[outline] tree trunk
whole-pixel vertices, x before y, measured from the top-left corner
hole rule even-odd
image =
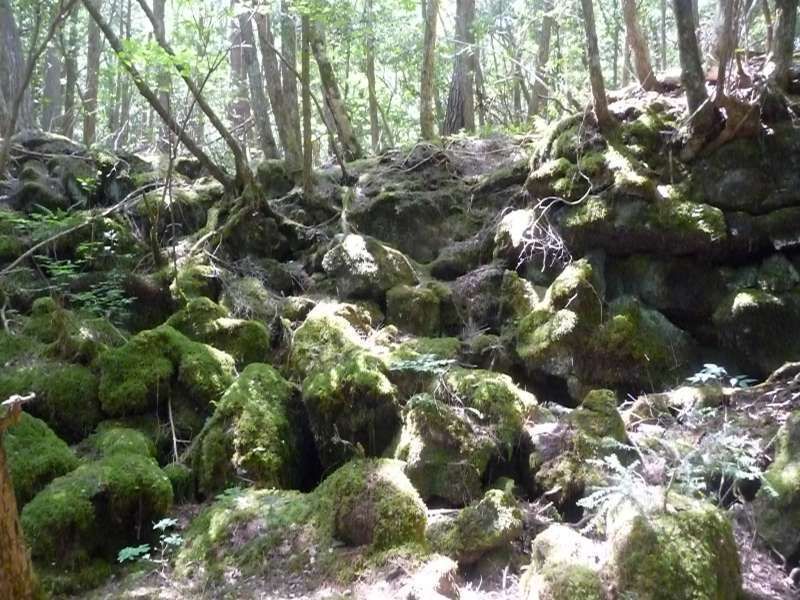
[[[308,199],[313,193],[313,156],[311,122],[310,62],[311,27],[310,18],[306,15],[302,15],[302,50],[301,54],[302,70],[302,96],[303,140],[303,186],[304,196]]]
[[[678,45],[681,67],[681,80],[685,91],[692,128],[699,133],[707,133],[713,125],[714,119],[714,108],[708,100],[708,96],[703,68],[696,36],[696,29],[692,0],[673,0],[673,8],[675,16],[678,36]]]
[[[57,45],[53,42],[48,49],[46,54],[44,72],[44,85],[42,91],[42,110],[40,118],[40,125],[43,130],[54,131],[57,121],[62,117],[63,103],[63,98],[61,81],[62,77],[63,66]]]
[[[542,21],[538,36],[535,78],[533,86],[531,108],[531,116],[540,115],[546,105],[546,100],[548,85],[548,66],[550,54],[551,40],[554,23],[553,17],[549,14],[553,7],[551,0],[546,0],[543,5],[544,12],[542,16]]]
[[[61,48],[66,74],[66,79],[64,93],[64,116],[61,133],[71,139],[74,135],[74,130],[78,112],[80,98],[78,92],[78,67],[76,58],[78,49],[77,11],[74,11],[70,19],[69,37],[66,41],[62,35],[61,40]]]
[[[371,146],[373,153],[378,153],[380,145],[380,127],[375,75],[375,45],[373,0],[365,0],[365,22],[366,30],[365,51],[366,55],[365,60],[365,73],[368,85],[368,95],[370,127]]]
[[[294,127],[292,112],[287,105],[287,98],[281,78],[281,69],[278,62],[278,57],[269,17],[255,12],[255,20],[261,49],[263,70],[270,102],[275,119],[279,137],[285,156],[287,171],[294,177],[302,172],[303,156],[301,139]],[[293,82],[296,74],[292,74]],[[295,106],[294,113],[298,112]]]
[[[25,57],[18,27],[9,0],[0,0],[0,96],[4,110],[0,109],[0,131],[6,132],[8,124],[12,105],[19,83],[22,79],[25,66]],[[29,90],[25,90],[18,110],[19,114],[15,129],[32,127],[33,123],[31,96]]]
[[[0,408],[0,598],[18,600],[31,600],[35,597],[36,589],[32,566],[19,521],[18,512],[14,491],[10,477],[3,442],[5,431],[19,420],[20,409],[18,405],[7,414],[1,414],[4,409]]]
[[[769,4],[769,0],[761,0],[762,13],[764,17],[766,30],[766,52],[769,53],[773,50],[773,32],[774,32],[772,15]]]
[[[280,157],[272,131],[269,114],[269,106],[266,96],[257,53],[255,37],[249,13],[239,15],[239,28],[241,33],[243,45],[243,59],[250,86],[250,101],[260,145],[264,158],[273,159]]]
[[[100,30],[96,22],[90,18],[87,49],[86,76],[84,104],[83,141],[87,146],[92,144],[96,141],[97,127],[98,98],[99,88],[99,73],[101,53],[101,45]],[[102,0],[93,0],[96,4],[98,11],[102,11]]]
[[[718,64],[716,90],[716,98],[721,98],[725,92],[727,71],[727,67],[732,58],[735,41],[733,22],[734,4],[734,0],[719,0],[719,10],[717,28],[716,51]]]
[[[280,21],[281,31],[281,51],[283,58],[281,62],[283,95],[290,128],[297,143],[298,148],[300,147],[301,131],[299,101],[297,82],[297,40],[295,19],[290,10],[290,0],[281,0],[281,17]]]
[[[245,152],[248,145],[248,130],[247,123],[251,117],[251,107],[248,97],[247,74],[245,68],[242,33],[237,19],[233,18],[230,23],[231,28],[230,39],[230,64],[231,86],[234,96],[229,106],[229,115],[232,127],[232,132]],[[231,0],[231,9],[235,11],[235,0]]]
[[[159,101],[170,113],[172,112],[171,101],[171,89],[172,85],[170,68],[163,66],[159,68],[157,80],[158,84],[158,95]],[[166,39],[166,0],[153,0],[153,14],[155,18],[154,26],[156,39],[162,38]],[[173,137],[169,127],[162,123],[161,124],[158,135],[157,146],[160,151],[164,153],[169,153],[173,144]]]
[[[131,112],[132,92],[128,78],[124,76],[124,72],[121,68],[119,73],[121,94],[120,103],[120,114],[119,118],[121,130],[119,138],[119,147],[125,148],[128,144],[129,136],[131,129]],[[124,24],[124,39],[129,40],[131,36],[132,0],[127,0]]]
[[[622,0],[622,7],[628,45],[631,50],[636,77],[643,89],[651,91],[657,87],[657,82],[653,71],[648,43],[640,26],[636,4],[636,0]]]
[[[311,24],[310,39],[311,47],[318,67],[326,105],[332,114],[335,126],[343,151],[345,160],[350,161],[363,157],[363,153],[359,142],[355,134],[349,117],[342,99],[337,79],[331,62],[328,56],[324,32],[320,23],[316,22]]]
[[[595,114],[599,128],[605,132],[613,128],[615,123],[613,118],[609,111],[602,72],[592,0],[581,0],[584,26],[586,38],[590,81]]]
[[[667,27],[667,0],[660,0],[660,45],[661,67],[662,72],[667,70],[667,44],[666,40],[667,34],[666,35]]]
[[[767,70],[771,82],[780,89],[787,90],[789,82],[794,46],[798,5],[798,0],[775,0],[775,17],[773,49],[769,56]]]
[[[432,140],[435,136],[434,98],[435,84],[435,55],[439,6],[439,0],[423,0],[425,20],[424,24],[423,57],[421,71],[420,96],[420,122],[421,136],[423,140]]]
[[[457,0],[456,13],[456,53],[443,131],[443,135],[451,135],[463,130],[474,133],[475,127],[474,100],[474,75],[475,71],[474,52],[475,37],[473,29],[475,13],[475,0]]]

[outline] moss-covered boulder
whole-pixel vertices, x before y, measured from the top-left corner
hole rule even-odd
[[[720,303],[713,315],[713,321],[719,342],[722,347],[733,352],[743,367],[753,374],[765,377],[784,363],[796,357],[800,351],[800,337],[784,335],[788,331],[794,331],[800,328],[800,287],[785,293],[772,293],[759,289],[752,288],[734,291]]]
[[[35,358],[2,370],[0,374],[0,397],[6,398],[14,394],[24,395],[33,392],[37,395],[37,400],[28,406],[28,410],[34,415],[42,419],[61,437],[70,442],[78,441],[90,433],[102,418],[98,396],[98,379],[88,367]]]
[[[432,519],[427,530],[427,536],[434,550],[456,560],[462,566],[477,562],[482,556],[491,551],[505,546],[521,535],[523,526],[522,513],[513,495],[497,489],[488,491],[478,502],[459,511],[453,516],[444,516],[436,520]]]
[[[92,458],[100,458],[120,453],[138,455],[152,458],[156,457],[156,448],[152,440],[143,432],[112,421],[102,423],[98,426],[97,431],[80,444],[79,448],[83,455]]]
[[[461,323],[462,329],[469,333],[481,330],[498,331],[502,323],[501,296],[498,292],[502,287],[505,274],[505,269],[501,266],[494,264],[482,266],[458,278],[452,285],[453,298]]]
[[[288,365],[289,374],[302,383],[302,395],[323,466],[327,468],[340,464],[348,458],[364,452],[368,455],[380,455],[390,443],[399,425],[399,409],[396,389],[387,376],[388,370],[383,358],[375,354],[348,320],[336,313],[336,307],[321,305],[314,309],[294,334]]]
[[[123,546],[141,543],[140,532],[149,530],[148,525],[164,515],[172,503],[172,488],[169,481],[152,458],[136,453],[118,451],[86,464],[53,481],[30,501],[22,511],[21,522],[35,561],[47,564],[55,562],[61,566],[83,566],[92,558],[112,559]]]
[[[194,442],[192,466],[201,495],[209,496],[233,486],[242,479],[260,487],[293,488],[301,487],[307,473],[313,475],[313,466],[303,464],[304,453],[302,447],[303,421],[296,389],[271,366],[256,363],[248,366],[219,400],[214,413]]]
[[[252,319],[266,323],[270,323],[284,313],[287,301],[268,288],[261,279],[254,277],[241,277],[226,280],[224,289],[220,299],[220,305],[237,318]]]
[[[597,438],[609,437],[621,443],[626,440],[625,426],[622,418],[617,408],[618,402],[615,392],[608,390],[593,390],[586,395],[580,406],[569,415],[570,422],[579,430],[585,434]]]
[[[190,402],[201,410],[220,397],[233,380],[234,360],[230,355],[198,342],[194,342],[170,326],[162,326],[155,329],[142,332],[133,337],[122,347],[108,351],[99,358],[100,379],[99,396],[103,411],[110,416],[122,416],[146,413],[156,408],[159,398],[167,399],[169,393],[175,392],[188,398]]]
[[[411,483],[405,475],[400,461],[385,459],[354,460],[341,467],[324,481],[314,493],[324,520],[321,525],[330,530],[335,538],[354,546],[368,545],[379,550],[410,543],[420,543],[424,541],[427,518],[425,506]]]
[[[490,428],[485,427],[470,418],[470,414],[459,407],[438,401],[428,393],[412,397],[404,408],[402,432],[394,456],[405,462],[404,471],[425,501],[441,502],[462,507],[480,496],[484,474],[491,458],[500,454]]]
[[[401,329],[415,335],[428,337],[437,335],[441,330],[440,307],[440,300],[435,291],[427,287],[402,285],[391,288],[386,294],[387,316],[389,322],[395,324]]]
[[[793,556],[800,548],[800,412],[794,412],[778,432],[775,457],[764,477],[764,483],[754,502],[754,513],[759,533],[768,544],[784,556]]]
[[[527,260],[534,258],[532,236],[536,233],[537,217],[536,211],[532,209],[519,209],[508,212],[499,222],[495,231],[493,256],[498,259],[502,259],[511,268],[515,268]]]
[[[207,297],[214,301],[218,300],[221,290],[221,284],[218,272],[213,266],[196,261],[189,261],[184,264],[180,265],[169,288],[171,294],[174,300],[181,303],[195,297]]]
[[[366,298],[382,302],[386,291],[398,285],[413,285],[417,283],[417,277],[408,259],[400,252],[382,244],[374,239],[351,234],[340,239],[324,256],[322,265],[326,273],[336,280],[336,286],[339,296],[343,298]]]
[[[231,318],[226,309],[206,297],[190,299],[185,307],[168,319],[167,324],[192,339],[210,345],[231,355],[239,367],[254,362],[263,362],[267,356],[270,346],[270,334],[264,325],[256,321]]]
[[[19,422],[4,433],[3,444],[6,454],[8,471],[14,488],[18,507],[22,507],[52,480],[77,468],[78,460],[70,448],[42,421],[23,412]]]
[[[550,525],[534,539],[531,551],[531,564],[521,579],[522,600],[604,600],[608,598],[601,574],[605,554],[603,545],[583,536],[573,528],[563,524]]]

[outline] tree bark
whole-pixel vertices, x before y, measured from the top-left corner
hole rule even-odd
[[[303,140],[303,189],[305,198],[310,198],[313,193],[313,156],[311,122],[311,101],[310,78],[310,45],[311,29],[310,18],[306,15],[302,15],[302,50],[301,54],[302,70],[302,96]]]
[[[787,90],[789,82],[794,46],[798,5],[798,0],[775,0],[774,30],[773,47],[768,60],[768,69],[770,81],[780,89]]]
[[[687,104],[690,116],[691,127],[699,133],[704,133],[710,130],[714,122],[714,108],[709,101],[701,58],[696,36],[696,28],[692,0],[673,0],[673,8],[675,16],[678,36],[678,45],[681,67],[681,79],[687,99]]]
[[[281,72],[269,17],[256,12],[254,16],[261,48],[262,64],[268,94],[276,124],[280,141],[284,151],[287,170],[293,177],[302,172],[302,163],[303,159],[302,144],[299,134],[294,129],[292,111],[287,105],[288,98],[284,90],[284,86],[281,79]],[[292,74],[292,81],[296,76]]]
[[[349,117],[342,99],[337,79],[331,62],[328,56],[324,32],[322,26],[319,22],[311,23],[310,38],[310,43],[318,68],[322,85],[325,102],[333,117],[335,126],[343,151],[345,160],[350,161],[363,157],[363,153],[359,142],[355,134]]]
[[[380,145],[380,129],[378,103],[376,88],[375,65],[375,35],[374,31],[375,25],[373,7],[373,0],[365,0],[365,25],[366,29],[365,50],[365,74],[367,79],[371,146],[373,153],[378,153]]]
[[[170,113],[172,112],[171,101],[171,88],[172,81],[171,74],[168,67],[163,66],[159,68],[157,80],[158,84],[158,95],[159,101]],[[152,24],[155,30],[155,35],[156,39],[166,39],[166,0],[153,0],[153,9],[154,21]],[[157,143],[158,150],[164,153],[169,153],[173,144],[172,132],[163,122],[159,128]]]
[[[533,86],[531,106],[530,110],[531,116],[540,115],[546,105],[546,99],[548,84],[548,65],[550,56],[551,40],[554,23],[553,17],[549,14],[553,7],[551,0],[545,0],[543,7],[544,11],[538,37],[536,62],[535,79]]]
[[[766,51],[769,55],[773,48],[773,33],[774,31],[772,15],[769,4],[769,0],[761,0],[762,13],[764,17],[766,30]]]
[[[96,141],[97,127],[98,98],[99,88],[99,73],[101,53],[101,46],[100,29],[94,21],[90,20],[87,46],[85,96],[84,101],[83,141],[87,146],[92,144]],[[97,10],[102,11],[102,0],[95,0],[97,4]]]
[[[32,600],[36,594],[36,584],[28,551],[20,525],[16,500],[8,468],[3,442],[4,433],[20,419],[20,407],[16,406],[7,414],[3,414],[4,409],[0,407],[0,598],[19,600]]]
[[[243,59],[250,86],[250,100],[257,130],[261,149],[264,157],[270,159],[279,158],[279,152],[273,134],[269,114],[269,106],[266,95],[257,54],[256,43],[250,15],[245,13],[239,15],[239,28],[241,33],[243,45]]]
[[[281,0],[281,16],[280,20],[281,32],[281,51],[283,58],[281,62],[283,95],[290,127],[299,149],[301,136],[300,114],[297,81],[297,46],[296,23],[294,16],[290,11],[290,0]]]
[[[237,19],[233,18],[230,22],[230,66],[231,86],[234,96],[229,106],[229,115],[232,127],[232,133],[245,151],[248,145],[248,128],[246,124],[251,117],[251,108],[248,95],[247,76],[244,60],[243,43],[242,33]],[[231,0],[231,9],[235,10],[235,0]]]
[[[25,68],[25,56],[18,27],[9,0],[0,0],[0,95],[4,110],[0,110],[0,131],[7,131],[14,97]],[[32,103],[30,90],[25,90],[18,111],[17,124],[15,128],[27,128],[33,126]]]
[[[667,67],[667,42],[666,40],[667,36],[666,31],[667,33],[667,0],[660,0],[660,45],[661,67],[662,71],[666,71]]]
[[[71,139],[74,135],[75,123],[77,118],[80,98],[78,91],[78,67],[76,57],[78,49],[77,11],[75,11],[70,18],[69,36],[67,40],[61,37],[61,48],[66,74],[66,79],[64,93],[64,116],[61,133]]]
[[[582,12],[587,45],[587,54],[591,88],[596,119],[600,130],[605,132],[611,130],[615,124],[613,117],[609,111],[608,106],[600,59],[592,0],[581,0]]]
[[[716,98],[721,98],[724,94],[726,85],[727,67],[732,58],[735,41],[733,22],[734,4],[734,0],[719,0],[719,10],[717,28],[716,51],[718,64],[716,90]]]
[[[235,189],[238,182],[233,179],[208,156],[178,124],[169,110],[160,103],[157,94],[147,84],[143,76],[131,61],[124,60],[120,64],[127,70],[138,90],[151,107],[168,126],[172,132],[176,134],[192,155],[196,157],[202,165],[216,179],[228,189]],[[93,20],[106,38],[112,48],[118,56],[123,55],[123,45],[95,5],[92,0],[81,0]],[[179,70],[181,65],[176,65]]]
[[[443,135],[451,135],[463,130],[474,133],[475,127],[474,98],[474,76],[475,72],[474,49],[475,38],[473,29],[475,13],[475,0],[457,0],[456,13],[456,53],[443,131]]]
[[[46,54],[44,70],[44,85],[42,91],[42,111],[40,117],[40,125],[43,130],[53,131],[57,122],[61,117],[63,109],[63,96],[61,83],[63,66],[57,45],[53,43],[49,47]]]
[[[622,0],[623,17],[625,23],[627,44],[631,50],[636,77],[643,89],[651,91],[657,88],[657,82],[654,73],[648,44],[640,26],[636,4],[636,0]]]
[[[423,56],[421,71],[420,90],[420,122],[421,136],[423,140],[432,140],[435,136],[434,97],[435,83],[435,56],[439,7],[439,0],[423,0],[424,27]]]

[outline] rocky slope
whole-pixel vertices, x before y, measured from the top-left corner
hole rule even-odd
[[[527,139],[456,140],[443,147],[423,144],[347,166],[353,184],[333,168],[316,173],[317,197],[304,199],[275,161],[258,166],[263,197],[246,204],[229,197],[190,160],[179,160],[171,187],[160,186],[165,167],[146,157],[90,152],[69,140],[28,132],[14,141],[14,178],[0,184],[0,293],[4,330],[0,335],[0,396],[36,391],[30,412],[5,440],[25,531],[44,586],[58,594],[94,594],[99,597],[355,597],[680,598],[786,598],[795,593],[790,575],[800,556],[800,493],[797,397],[800,350],[800,134],[788,123],[775,123],[757,138],[737,140],[686,165],[671,150],[682,110],[678,98],[643,94],[611,105],[622,125],[605,139],[584,115],[568,118]],[[144,546],[157,561],[115,566],[119,550]],[[169,545],[153,523],[174,515],[182,537]]]

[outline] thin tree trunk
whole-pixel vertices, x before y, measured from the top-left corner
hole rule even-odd
[[[697,132],[703,134],[711,130],[714,120],[714,108],[709,101],[701,58],[696,36],[696,27],[692,4],[692,0],[673,0],[673,5],[678,35],[678,44],[681,66],[681,80],[685,91],[689,113],[691,117],[691,126]]]
[[[132,92],[128,78],[123,76],[123,72],[119,72],[121,93],[120,106],[120,125],[121,129],[119,141],[119,146],[123,148],[127,146],[131,129],[131,112]],[[129,40],[131,36],[132,0],[127,0],[124,24],[124,39]]]
[[[248,128],[245,124],[251,119],[251,108],[248,96],[247,76],[243,53],[243,42],[242,33],[237,19],[233,18],[230,23],[230,66],[231,86],[234,96],[229,106],[229,115],[232,126],[232,131],[237,138],[239,143],[245,151],[248,145]],[[231,0],[231,9],[235,10],[235,0]]]
[[[3,415],[4,408],[0,408],[0,598],[19,600],[32,600],[36,595],[36,586],[31,562],[19,520],[17,504],[4,450],[3,438],[6,430],[18,422],[20,415],[20,409],[18,405]]]
[[[318,67],[326,105],[332,114],[336,130],[343,149],[345,160],[351,161],[362,157],[363,153],[359,142],[356,136],[342,99],[337,79],[331,62],[328,56],[324,32],[320,23],[316,22],[311,25],[310,44]]]
[[[592,0],[581,0],[582,12],[587,45],[587,54],[591,88],[593,100],[594,110],[599,128],[605,132],[613,128],[615,124],[614,119],[609,111],[603,78],[598,45]]]
[[[551,49],[551,40],[554,23],[553,19],[549,13],[553,8],[551,0],[545,0],[543,7],[544,12],[542,16],[542,20],[537,42],[537,51],[535,77],[532,93],[532,98],[530,110],[530,116],[538,115],[542,113],[546,104],[548,73],[548,66]]]
[[[293,177],[302,172],[302,164],[303,156],[301,140],[293,125],[292,111],[287,106],[287,98],[281,78],[281,69],[278,63],[278,58],[269,17],[259,13],[254,13],[261,48],[262,62],[267,91],[278,131],[279,138],[284,151],[287,170]],[[291,74],[293,82],[296,75]]]
[[[475,128],[474,101],[474,44],[475,40],[473,28],[475,13],[475,0],[457,0],[456,15],[456,53],[443,131],[443,135],[452,135],[463,129],[469,132],[474,132]]]
[[[47,131],[53,131],[57,122],[61,118],[63,109],[63,96],[61,83],[63,66],[57,45],[53,42],[49,47],[46,54],[44,72],[44,86],[42,92],[42,110],[40,118],[40,126]]]
[[[170,113],[172,112],[171,99],[171,74],[168,67],[162,65],[158,72],[158,95],[159,101]],[[154,17],[153,27],[156,40],[161,39],[166,39],[166,0],[153,0],[153,8],[152,12]],[[169,153],[173,144],[172,135],[169,127],[162,123],[159,129],[157,145],[160,152]]]
[[[718,64],[716,90],[716,98],[719,99],[724,95],[726,85],[727,67],[732,58],[735,43],[733,22],[734,4],[734,0],[719,0],[719,9],[716,48]]]
[[[279,152],[273,134],[269,114],[269,107],[265,92],[260,66],[258,60],[255,37],[249,14],[240,14],[239,19],[239,28],[241,33],[243,45],[243,59],[250,86],[250,100],[258,134],[260,147],[265,158],[271,159],[279,158]]]
[[[769,77],[771,82],[782,90],[787,90],[789,82],[790,70],[794,49],[794,40],[795,36],[798,5],[798,0],[775,0],[775,18],[773,48],[768,60],[768,70],[771,70]]]
[[[61,35],[61,47],[66,73],[66,78],[64,94],[64,117],[62,125],[62,134],[71,139],[74,135],[74,130],[77,117],[79,100],[77,87],[78,83],[78,67],[76,58],[78,42],[77,11],[74,11],[70,19],[69,37],[67,42]]]
[[[99,73],[101,53],[101,44],[100,29],[94,21],[90,19],[88,37],[86,67],[86,76],[84,104],[83,137],[83,141],[87,146],[92,144],[96,141],[97,127],[98,98],[99,88]],[[102,0],[95,0],[97,4],[97,10],[102,11]]]
[[[380,144],[380,129],[378,105],[375,76],[375,45],[373,0],[365,0],[365,20],[366,30],[365,51],[366,55],[365,60],[365,68],[368,87],[368,94],[371,146],[373,153],[378,153]]]
[[[3,98],[4,111],[0,112],[0,131],[7,131],[11,115],[11,109],[18,84],[22,79],[25,68],[25,56],[19,31],[12,9],[8,0],[0,0],[0,94]],[[31,94],[29,90],[25,90],[19,106],[16,128],[27,128],[33,126],[33,118]]]
[[[622,0],[622,7],[628,45],[631,50],[636,77],[643,89],[650,91],[657,87],[657,82],[653,70],[648,43],[639,22],[636,0]]]
[[[297,142],[297,147],[300,148],[301,131],[299,101],[296,76],[297,72],[297,45],[296,24],[294,16],[290,11],[290,0],[281,0],[281,16],[280,20],[281,34],[281,53],[283,57],[281,63],[283,96],[287,114],[289,119],[288,126],[293,133],[293,137]]]
[[[308,15],[302,15],[302,50],[301,54],[302,70],[302,101],[303,135],[303,190],[305,198],[310,198],[313,193],[313,156],[311,122],[310,62],[311,24]]]
[[[662,72],[667,70],[667,43],[666,39],[667,35],[667,0],[660,0],[660,45],[661,67]]]
[[[434,100],[435,86],[435,56],[439,7],[439,0],[423,0],[423,13],[425,18],[423,48],[423,57],[421,71],[420,96],[420,122],[421,136],[423,140],[432,140],[435,136]]]
[[[138,90],[152,108],[178,137],[190,153],[198,159],[201,164],[210,174],[227,188],[235,188],[237,183],[215,163],[210,158],[178,124],[169,110],[160,103],[157,94],[147,84],[143,76],[131,61],[121,61],[122,65],[129,73]],[[119,55],[123,53],[123,45],[91,0],[81,0],[84,6],[106,38],[113,50]],[[181,65],[176,65],[179,69]]]
[[[766,31],[766,52],[769,53],[773,50],[773,35],[774,29],[772,16],[769,4],[769,0],[761,0],[762,12],[764,16]]]

